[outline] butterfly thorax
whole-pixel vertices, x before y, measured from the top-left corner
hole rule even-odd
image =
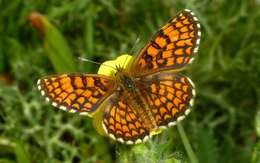
[[[131,92],[134,93],[136,88],[136,85],[134,81],[129,74],[120,72],[116,75],[118,75],[119,81],[120,84],[123,89],[129,91],[127,92]]]
[[[153,131],[157,132],[158,128],[158,127],[155,120],[150,108],[147,104],[147,102],[145,98],[143,97],[139,79],[132,77],[132,75],[124,71],[118,71],[116,75],[116,77],[118,80],[120,87],[121,90],[123,90],[124,97],[123,98],[129,102],[133,108],[133,109],[140,118],[144,125],[146,125],[153,133]]]

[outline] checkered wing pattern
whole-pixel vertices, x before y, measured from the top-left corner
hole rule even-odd
[[[128,99],[126,95],[124,94],[123,90],[118,90],[108,98],[105,105],[104,106],[104,110],[103,127],[107,134],[113,139],[118,141],[122,143],[131,144],[136,144],[144,142],[149,138],[149,130],[144,124],[137,113],[136,112],[135,108],[130,104]]]
[[[153,38],[141,51],[135,60],[131,68],[134,73],[138,76],[146,73],[155,72],[163,70],[167,70],[178,71],[184,68],[188,64],[192,62],[195,53],[197,53],[201,34],[200,29],[200,25],[197,18],[193,15],[195,14],[189,10],[185,10],[173,18],[155,34]]]
[[[105,98],[110,95],[111,89],[113,86],[113,82],[109,77],[100,75],[96,75],[74,74],[62,74],[64,75],[59,75],[46,77],[38,80],[38,88],[45,97],[47,101],[52,103],[56,107],[69,112],[77,112],[84,115],[84,114],[89,115],[94,112],[95,112],[98,107]]]
[[[194,99],[195,95],[195,89],[193,84],[191,80],[187,77],[183,75],[171,73],[172,72],[165,72],[163,73],[158,73],[143,77],[140,82],[139,87],[143,92],[143,96],[146,98],[152,112],[157,125],[161,128],[164,128],[168,126],[172,126],[176,124],[176,122],[181,121],[190,111],[190,109],[193,104]]]

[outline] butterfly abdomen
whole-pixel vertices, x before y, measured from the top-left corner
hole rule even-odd
[[[145,100],[142,96],[141,92],[137,89],[136,90],[131,96],[132,100],[131,98],[132,105],[137,114],[140,118],[144,125],[151,131],[157,130],[158,128],[157,124],[156,123],[155,119],[152,113],[150,108],[145,101]]]
[[[122,74],[118,73],[119,77],[121,86],[125,93],[125,97],[129,102],[138,116],[145,126],[151,131],[158,129],[158,127],[155,120],[150,108],[149,107],[147,104],[147,103],[143,97],[142,94],[137,86],[135,81],[130,75],[123,73]]]

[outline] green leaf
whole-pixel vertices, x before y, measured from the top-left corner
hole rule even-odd
[[[255,147],[254,152],[253,150],[252,163],[259,163],[260,161],[260,140]]]
[[[260,110],[258,110],[255,118],[255,122],[256,132],[257,136],[260,137]]]
[[[197,137],[198,138],[197,147],[196,152],[197,150],[197,154],[199,161],[199,162],[204,163],[218,163],[218,150],[217,146],[216,141],[214,138],[213,131],[208,128],[204,127],[201,127],[199,130]]]
[[[25,148],[25,144],[20,141],[17,141],[16,144],[15,152],[16,156],[16,161],[19,163],[30,163],[29,157],[28,153]]]
[[[45,29],[44,46],[48,55],[50,60],[51,60],[53,65],[58,73],[67,72],[75,72],[76,70],[75,57],[73,56],[71,51],[66,41],[62,35],[56,27],[49,22],[47,18],[45,18],[44,17],[43,22]]]
[[[57,73],[74,72],[76,71],[76,67],[75,58],[72,53],[70,47],[69,47],[67,42],[63,36],[60,32],[48,19],[48,18],[38,13],[34,12],[30,16],[33,26],[37,28],[40,33],[44,35],[44,46],[45,50],[55,69]]]

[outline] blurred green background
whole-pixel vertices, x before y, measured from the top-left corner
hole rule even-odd
[[[159,0],[101,0],[97,1],[85,0],[59,0],[45,1],[23,0],[0,0],[0,163],[5,162],[35,163],[42,162],[93,162],[98,163],[121,162],[125,163],[130,162],[191,162],[214,163],[222,162],[227,163],[234,162],[239,163],[260,162],[260,17],[260,0],[254,0]],[[184,130],[175,127],[171,128],[144,144],[133,146],[122,145],[98,134],[92,126],[91,118],[70,114],[59,110],[44,101],[36,87],[37,79],[47,75],[65,72],[77,72],[96,73],[98,66],[93,64],[80,62],[76,57],[81,56],[100,62],[115,58],[123,53],[136,53],[166,21],[185,8],[191,9],[200,20],[202,28],[202,37],[200,49],[195,61],[185,72],[195,83],[198,93],[192,113],[182,123]],[[191,158],[186,148],[190,144],[194,153]],[[35,10],[47,17],[36,15],[30,15]],[[140,42],[135,43],[138,37]]]

